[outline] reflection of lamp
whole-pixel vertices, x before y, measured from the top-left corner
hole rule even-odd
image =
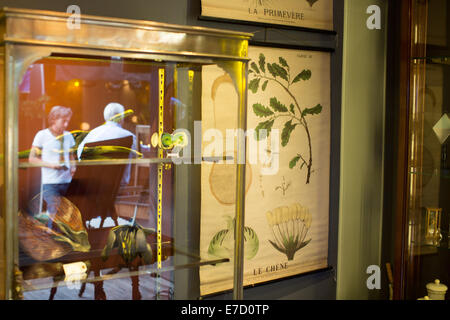
[[[188,138],[185,132],[180,131],[173,134],[166,133],[162,133],[160,137],[157,132],[154,133],[151,138],[151,143],[154,148],[159,147],[163,149],[171,149],[175,147],[176,146],[183,147],[187,146],[188,142]]]
[[[106,89],[110,90],[111,91],[117,91],[122,89],[123,85],[123,81],[107,81],[105,84]]]
[[[430,208],[426,207],[426,218],[425,233],[425,237],[426,243],[437,246],[441,238],[440,227],[441,220],[442,208]]]
[[[88,131],[90,128],[90,124],[86,122],[82,122],[80,125],[80,129],[84,131]]]
[[[444,114],[440,119],[434,126],[433,129],[441,144],[443,144],[446,140],[450,134],[450,119],[447,114]]]

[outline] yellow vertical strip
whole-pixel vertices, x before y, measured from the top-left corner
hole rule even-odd
[[[158,167],[158,197],[157,220],[157,264],[160,269],[162,265],[162,239],[161,235],[162,231],[161,229],[162,221],[162,194],[163,172],[163,166],[164,166],[161,162]],[[164,69],[160,68],[159,71],[159,123],[158,132],[160,137],[162,136],[164,128],[163,126],[164,98]],[[163,149],[159,147],[158,156],[161,160],[163,157]]]
[[[194,75],[194,71],[193,70],[189,70],[188,72],[189,82],[190,87],[192,87]]]
[[[163,176],[163,172],[164,164],[160,163],[158,166],[158,194],[157,217],[157,267],[158,269],[162,268],[162,212]],[[165,74],[163,68],[160,68],[158,73],[159,79],[159,113],[158,117],[159,121],[158,131],[159,137],[161,137],[164,129],[163,123],[164,101],[164,78]],[[156,282],[156,296],[158,300],[160,293],[160,275],[158,272]],[[158,156],[161,160],[163,157],[163,150],[160,146],[158,152]]]

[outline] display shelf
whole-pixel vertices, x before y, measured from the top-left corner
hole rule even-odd
[[[84,160],[78,161],[74,160],[69,162],[71,165],[80,166],[87,166],[110,165],[131,164],[148,165],[152,164],[167,163],[183,163],[196,164],[200,162],[210,162],[229,161],[234,159],[234,157],[228,156],[222,157],[203,157],[179,158],[175,157],[163,158],[154,158],[132,159],[124,159],[92,160]],[[19,168],[21,169],[42,167],[43,166],[38,164],[27,162],[19,162]]]
[[[417,256],[424,255],[428,255],[437,254],[438,252],[437,248],[436,246],[426,245],[414,245],[413,255]]]
[[[445,65],[450,65],[450,55],[448,56],[435,56],[417,57],[413,57],[412,60],[413,62],[418,60],[419,61],[421,62],[426,61],[427,63]]]
[[[442,179],[450,179],[450,170],[448,169],[444,169],[429,171],[425,170],[421,171],[413,169],[410,169],[410,175],[415,175],[428,176],[439,177]]]

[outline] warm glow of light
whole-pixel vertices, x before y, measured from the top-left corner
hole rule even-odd
[[[133,123],[137,123],[138,122],[138,118],[135,114],[133,117],[132,115],[131,122]]]
[[[88,131],[90,128],[90,124],[86,122],[82,122],[80,125],[80,129],[86,131]]]
[[[80,81],[76,80],[75,82],[74,80],[74,85],[75,87],[79,87],[80,85]]]

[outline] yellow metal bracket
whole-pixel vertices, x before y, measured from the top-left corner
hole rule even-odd
[[[164,164],[160,163],[158,166],[158,188],[157,193],[158,197],[157,214],[157,267],[158,269],[162,268],[162,214],[163,174]],[[163,132],[164,128],[163,124],[164,116],[163,118],[164,108],[164,93],[165,71],[162,67],[158,72],[159,80],[159,115],[158,119],[159,123],[158,130],[159,136],[161,136]],[[158,274],[156,293],[159,297],[160,289],[160,284],[159,279],[160,275]],[[164,156],[164,152],[162,148],[158,148],[158,156],[161,160]]]

